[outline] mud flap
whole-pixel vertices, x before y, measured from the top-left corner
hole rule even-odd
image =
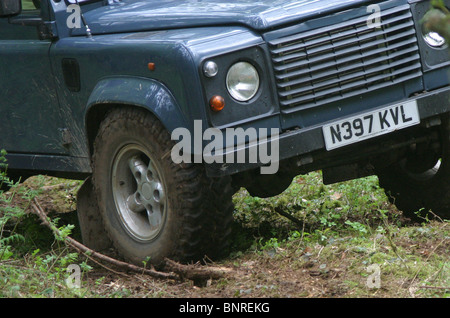
[[[90,176],[82,185],[77,194],[77,212],[81,233],[82,240],[84,245],[96,251],[101,251],[107,249],[113,245],[104,229],[101,217]]]

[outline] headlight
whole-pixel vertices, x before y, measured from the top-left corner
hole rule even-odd
[[[254,66],[247,62],[238,62],[232,66],[228,71],[226,79],[226,84],[228,91],[233,98],[241,102],[245,102],[249,100],[255,96],[258,91],[260,82],[258,72]]]
[[[425,42],[432,47],[440,47],[446,44],[446,42],[444,38],[442,36],[435,32],[431,31],[431,32],[424,33],[423,37],[424,37]]]

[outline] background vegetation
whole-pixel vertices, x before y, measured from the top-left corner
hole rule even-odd
[[[425,27],[442,35],[446,39],[447,43],[450,43],[450,12],[445,5],[443,0],[431,0],[432,8],[427,13],[424,18],[422,22],[423,22]]]

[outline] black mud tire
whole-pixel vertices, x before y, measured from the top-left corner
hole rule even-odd
[[[214,179],[207,177],[203,166],[189,163],[174,164],[170,154],[174,144],[168,132],[154,116],[142,110],[129,108],[122,108],[111,111],[101,125],[94,144],[93,167],[93,182],[105,230],[118,252],[128,261],[140,265],[147,260],[157,267],[163,264],[165,258],[181,262],[200,261],[205,258],[214,260],[227,255],[232,222],[232,197],[231,178]],[[148,173],[147,184],[134,178],[130,168],[130,177],[126,180],[126,168],[118,168],[129,155],[127,151],[139,151],[143,151],[142,160],[148,159],[146,170],[139,170]],[[117,186],[117,176],[122,175],[124,180],[120,182],[130,193],[137,190],[129,190],[134,179],[135,187],[141,186],[141,201],[125,201],[120,199],[126,191]],[[157,202],[155,206],[135,214],[119,208],[125,206],[135,211],[142,208],[139,204]],[[142,220],[142,227],[133,228],[133,222],[124,221],[129,214],[134,219],[139,213],[143,214],[137,220]],[[157,194],[148,202],[147,197],[152,192],[142,190],[152,184],[148,180],[152,180],[153,189],[159,189]],[[136,159],[127,159],[133,161],[133,171],[144,166],[136,163]],[[155,219],[150,216],[157,210],[160,218]],[[130,205],[127,202],[139,202]],[[143,223],[148,222],[148,226]]]
[[[450,219],[450,118],[446,118],[442,125],[441,133],[442,143],[442,152],[441,157],[433,167],[420,172],[412,172],[405,168],[406,164],[405,160],[392,166],[378,173],[380,185],[385,191],[391,202],[396,205],[398,209],[402,211],[405,216],[415,221],[423,221],[423,217],[428,217],[432,218],[434,214],[443,219]]]

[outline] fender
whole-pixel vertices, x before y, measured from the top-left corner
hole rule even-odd
[[[121,77],[106,78],[98,82],[88,100],[86,110],[87,118],[89,117],[89,113],[98,106],[107,104],[112,105],[125,105],[142,107],[153,113],[161,122],[170,133],[176,128],[186,126],[186,116],[181,110],[174,97],[166,86],[160,82],[152,79],[137,77]]]
[[[152,113],[163,125],[170,133],[175,129],[181,127],[188,127],[186,114],[182,112],[180,107],[175,98],[167,87],[157,80],[147,78],[126,76],[104,78],[99,81],[93,90],[88,100],[85,113],[85,124],[87,135],[89,139],[91,154],[92,152],[92,145],[100,123],[98,119],[102,117],[108,110],[119,105],[123,106],[140,107],[145,109]]]

